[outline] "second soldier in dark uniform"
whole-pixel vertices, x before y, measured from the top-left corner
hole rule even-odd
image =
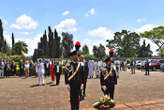
[[[67,77],[67,84],[69,84],[70,96],[71,110],[79,110],[80,98],[80,91],[83,84],[83,79],[82,68],[79,62],[78,61],[78,56],[77,51],[73,51],[70,56],[71,56],[72,60],[72,62],[71,62],[66,65]]]
[[[100,78],[101,88],[104,94],[104,95],[108,95],[111,99],[114,99],[114,94],[115,86],[117,83],[117,78],[114,66],[112,64],[112,60],[109,56],[106,60],[105,58],[106,65],[107,66],[101,69]]]

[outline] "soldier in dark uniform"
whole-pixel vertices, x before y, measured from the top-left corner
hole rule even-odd
[[[79,110],[80,98],[80,91],[83,85],[83,79],[84,79],[83,77],[81,64],[78,61],[78,56],[77,51],[73,51],[70,55],[73,61],[69,63],[68,62],[66,66],[67,76],[67,84],[69,84],[68,89],[69,87],[70,92],[70,96],[71,110]]]
[[[115,99],[114,98],[115,85],[117,84],[117,77],[116,73],[115,68],[112,64],[112,60],[109,56],[106,60],[105,58],[106,65],[107,66],[101,69],[100,78],[101,88],[104,94],[105,95],[111,96],[110,97],[111,99]]]

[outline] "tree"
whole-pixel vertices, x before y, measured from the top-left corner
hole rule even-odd
[[[12,55],[14,55],[14,50],[15,42],[14,33],[12,33],[12,38],[11,36],[12,42]]]
[[[101,43],[98,48],[98,58],[102,58],[101,59],[105,57],[106,53],[105,52],[105,48]]]
[[[2,47],[4,46],[4,42],[3,29],[2,22],[0,18],[0,50],[2,53]]]
[[[82,48],[82,54],[85,55],[89,54],[89,49],[87,45],[84,45]]]
[[[161,47],[158,53],[159,56],[164,57],[164,46],[162,47]]]
[[[6,53],[10,53],[7,51],[10,51],[9,48],[10,50],[9,46],[4,38],[3,33],[3,28],[1,18],[0,21],[0,52]]]
[[[107,46],[109,49],[115,49],[115,54],[116,52],[119,56],[124,57],[134,57],[136,56],[137,48],[138,50],[140,43],[139,45],[140,40],[140,36],[135,32],[131,32],[126,30],[122,30],[121,32],[116,32],[114,35],[114,39],[112,40],[107,40],[108,43]]]
[[[45,29],[45,33],[44,33],[41,41],[42,45],[43,54],[44,56],[48,56],[48,44],[46,31]]]
[[[48,36],[49,40],[48,45],[48,52],[49,50],[48,54],[49,52],[49,57],[52,58],[53,56],[53,49],[54,45],[53,41],[54,43],[53,33],[51,27],[49,25],[48,30]]]
[[[27,49],[28,46],[25,42],[21,41],[19,41],[15,43],[15,54],[19,55],[23,55],[25,52],[27,55],[28,51],[28,47]]]
[[[147,31],[143,33],[140,34],[141,37],[142,35],[142,37],[150,39],[151,41],[155,43],[158,47],[157,51],[159,51],[164,45],[164,26],[158,26],[160,27],[156,27],[149,31]]]
[[[64,58],[68,58],[70,53],[73,48],[74,44],[73,46],[73,35],[66,32],[67,33],[63,32],[62,33],[62,37],[63,37],[62,41],[62,45],[63,49],[62,48],[63,52],[63,56]]]
[[[98,48],[95,44],[93,47],[93,48],[92,52],[93,50],[93,54],[97,59],[98,57]]]
[[[144,39],[142,46],[138,49],[138,57],[151,57],[153,53],[150,49],[150,44],[147,45],[147,47]]]
[[[60,58],[62,53],[61,45],[60,41],[61,39],[59,35],[58,37],[58,34],[55,28],[54,35],[54,54],[55,52],[54,57],[56,58]]]

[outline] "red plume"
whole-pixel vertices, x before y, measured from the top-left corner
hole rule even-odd
[[[108,51],[114,53],[114,51],[115,50],[111,49]]]
[[[75,44],[76,47],[76,45],[81,46],[80,42],[78,40]]]
[[[114,51],[115,50],[111,49],[109,50],[109,54],[112,58],[113,57]]]
[[[81,46],[80,42],[78,40],[75,44],[76,51],[79,51],[79,49]]]

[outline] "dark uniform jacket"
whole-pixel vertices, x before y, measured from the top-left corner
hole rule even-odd
[[[61,74],[62,72],[62,67],[58,65],[59,67],[59,72],[57,72],[57,65],[55,65],[54,68],[54,73],[57,74]]]
[[[101,85],[106,85],[106,86],[110,84],[117,84],[117,80],[116,73],[114,67],[110,66],[112,67],[107,67],[106,65],[106,67],[101,69],[100,77],[100,81]],[[111,69],[112,69],[112,76],[110,76],[105,80],[104,81],[104,77],[108,74]]]
[[[84,63],[83,69],[83,73],[87,78],[88,76],[89,69],[88,66],[88,62],[86,60]]]
[[[148,70],[149,70],[149,61],[146,61],[145,64],[145,69]]]
[[[66,79],[67,85],[69,82],[70,85],[75,84],[79,85],[80,84],[81,85],[84,81],[83,82],[84,77],[82,65],[81,67],[80,63],[71,62],[66,65],[67,74],[66,72],[67,77],[66,75]],[[75,72],[78,65],[79,65],[79,69],[76,75],[69,81],[68,80],[69,77]],[[70,70],[71,70],[71,72],[67,71]]]

